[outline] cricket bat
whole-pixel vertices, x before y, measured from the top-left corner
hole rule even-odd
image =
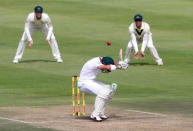
[[[119,52],[119,57],[120,61],[124,61],[123,60],[122,47]]]

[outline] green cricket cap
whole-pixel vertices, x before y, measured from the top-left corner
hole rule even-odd
[[[102,63],[105,65],[114,65],[115,64],[113,59],[110,57],[107,56],[102,58]]]
[[[143,16],[140,14],[136,14],[134,17],[134,21],[142,21],[143,20]]]
[[[43,13],[43,8],[40,6],[36,6],[34,9],[35,13]]]

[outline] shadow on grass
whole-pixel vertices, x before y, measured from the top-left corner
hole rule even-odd
[[[47,60],[41,59],[37,59],[35,60],[23,60],[19,62],[22,63],[28,63],[41,62],[57,62],[53,60]]]
[[[133,66],[141,66],[150,65],[157,66],[157,64],[155,62],[154,64],[145,62],[140,62],[142,63],[131,63],[128,65]]]

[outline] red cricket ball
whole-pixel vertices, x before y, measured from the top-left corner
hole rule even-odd
[[[110,43],[112,42],[108,41],[105,43],[109,46],[112,44]]]

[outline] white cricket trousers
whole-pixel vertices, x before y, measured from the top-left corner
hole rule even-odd
[[[26,32],[24,31],[23,35],[19,43],[16,54],[14,59],[21,59],[23,55],[25,47],[28,42],[28,38]],[[60,53],[57,42],[55,38],[53,31],[51,37],[50,42],[51,44],[50,45],[52,52],[53,57],[56,59],[57,59],[61,58]],[[37,32],[38,31],[42,32],[46,37],[48,33],[48,27],[44,27],[40,28],[30,28],[30,30],[29,31],[32,37],[33,33]]]
[[[84,92],[88,94],[92,94],[98,96],[101,90],[103,90],[106,85],[107,87],[107,85],[101,82],[94,80],[86,80],[82,82],[77,83],[79,84],[78,85],[80,89],[81,92]]]
[[[157,63],[161,61],[163,60],[160,58],[158,53],[156,49],[153,44],[152,37],[153,36],[149,35],[149,39],[147,44],[147,48],[148,48],[153,58]],[[130,40],[127,47],[126,52],[125,60],[127,60],[128,64],[130,62],[132,53],[133,46],[131,40]],[[141,41],[137,41],[137,44],[141,43],[139,42]]]
[[[78,85],[79,87],[81,92],[86,92],[84,93],[96,95],[96,101],[95,99],[94,109],[92,113],[92,115],[96,116],[103,115],[104,115],[105,111],[107,106],[111,100],[113,96],[110,97],[105,95],[102,93],[103,95],[101,95],[101,92],[106,92],[106,88],[104,88],[110,86],[108,85],[107,85],[101,82],[94,80],[85,80],[87,81],[79,82]]]

